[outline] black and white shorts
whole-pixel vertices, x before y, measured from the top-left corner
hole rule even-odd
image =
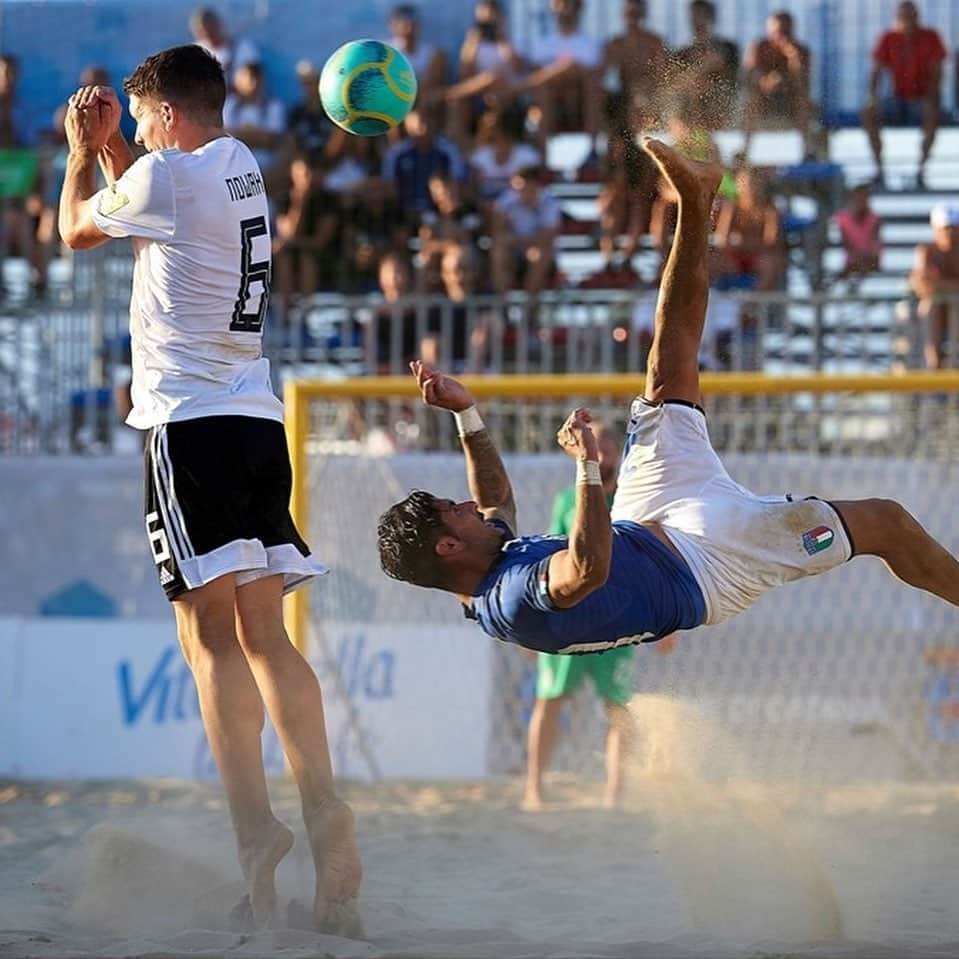
[[[163,589],[170,600],[228,573],[235,573],[237,587],[267,576],[283,574],[285,593],[329,570],[315,560],[296,529],[289,512],[292,474],[283,424],[272,420],[243,416],[213,416],[154,426],[149,432],[145,452],[145,513],[147,532]]]

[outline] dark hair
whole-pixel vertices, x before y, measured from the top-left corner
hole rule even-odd
[[[707,16],[712,23],[716,22],[716,4],[711,0],[692,0],[690,7],[691,10],[698,10]]]
[[[416,490],[404,500],[390,507],[379,519],[377,533],[380,560],[383,571],[392,578],[424,587],[444,588],[446,580],[444,565],[435,550],[435,544],[444,527],[441,517],[435,508],[435,497],[426,491]]]
[[[123,90],[127,95],[174,103],[195,121],[218,126],[222,124],[222,112],[226,94],[226,85],[223,70],[217,59],[195,43],[166,49],[144,60],[123,83]]]
[[[390,19],[402,19],[414,21],[419,21],[419,13],[417,7],[410,3],[401,3],[393,7],[390,14]]]

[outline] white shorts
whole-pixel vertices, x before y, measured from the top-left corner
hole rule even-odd
[[[612,519],[659,523],[691,569],[704,595],[707,611],[706,624],[717,624],[747,609],[767,590],[803,577],[822,573],[848,560],[854,552],[842,518],[829,503],[816,499],[794,499],[790,496],[757,496],[732,480],[710,444],[704,415],[700,409],[674,401],[658,405],[638,397],[632,404],[625,451],[612,510]]]

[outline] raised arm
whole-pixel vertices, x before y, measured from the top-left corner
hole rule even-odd
[[[576,503],[567,549],[553,554],[550,560],[548,591],[553,604],[559,608],[573,607],[605,584],[609,575],[612,550],[612,525],[599,471],[597,441],[590,426],[591,414],[587,409],[577,409],[572,412],[556,436],[565,452],[577,459]]]
[[[64,122],[69,149],[64,181],[61,191],[58,216],[60,233],[63,240],[71,249],[90,249],[107,241],[111,238],[98,229],[94,221],[91,199],[96,192],[96,169],[98,156],[105,147],[113,132],[114,115],[97,95],[95,87],[83,87],[70,98]]]
[[[120,129],[120,122],[122,111],[116,92],[108,86],[96,86],[93,92],[99,103],[99,109],[104,113],[112,132],[98,154],[99,165],[108,184],[112,184],[118,180],[134,162],[133,154]]]
[[[486,519],[498,519],[505,523],[512,532],[516,533],[516,509],[512,488],[504,466],[492,438],[475,409],[473,397],[463,384],[420,361],[415,361],[409,365],[420,388],[424,400],[428,405],[450,411],[457,416],[460,438],[466,461],[468,483],[471,495]]]

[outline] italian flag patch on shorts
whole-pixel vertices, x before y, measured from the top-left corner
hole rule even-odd
[[[819,526],[804,533],[802,539],[804,548],[809,555],[813,555],[826,549],[834,542],[834,534],[832,530],[825,526]]]

